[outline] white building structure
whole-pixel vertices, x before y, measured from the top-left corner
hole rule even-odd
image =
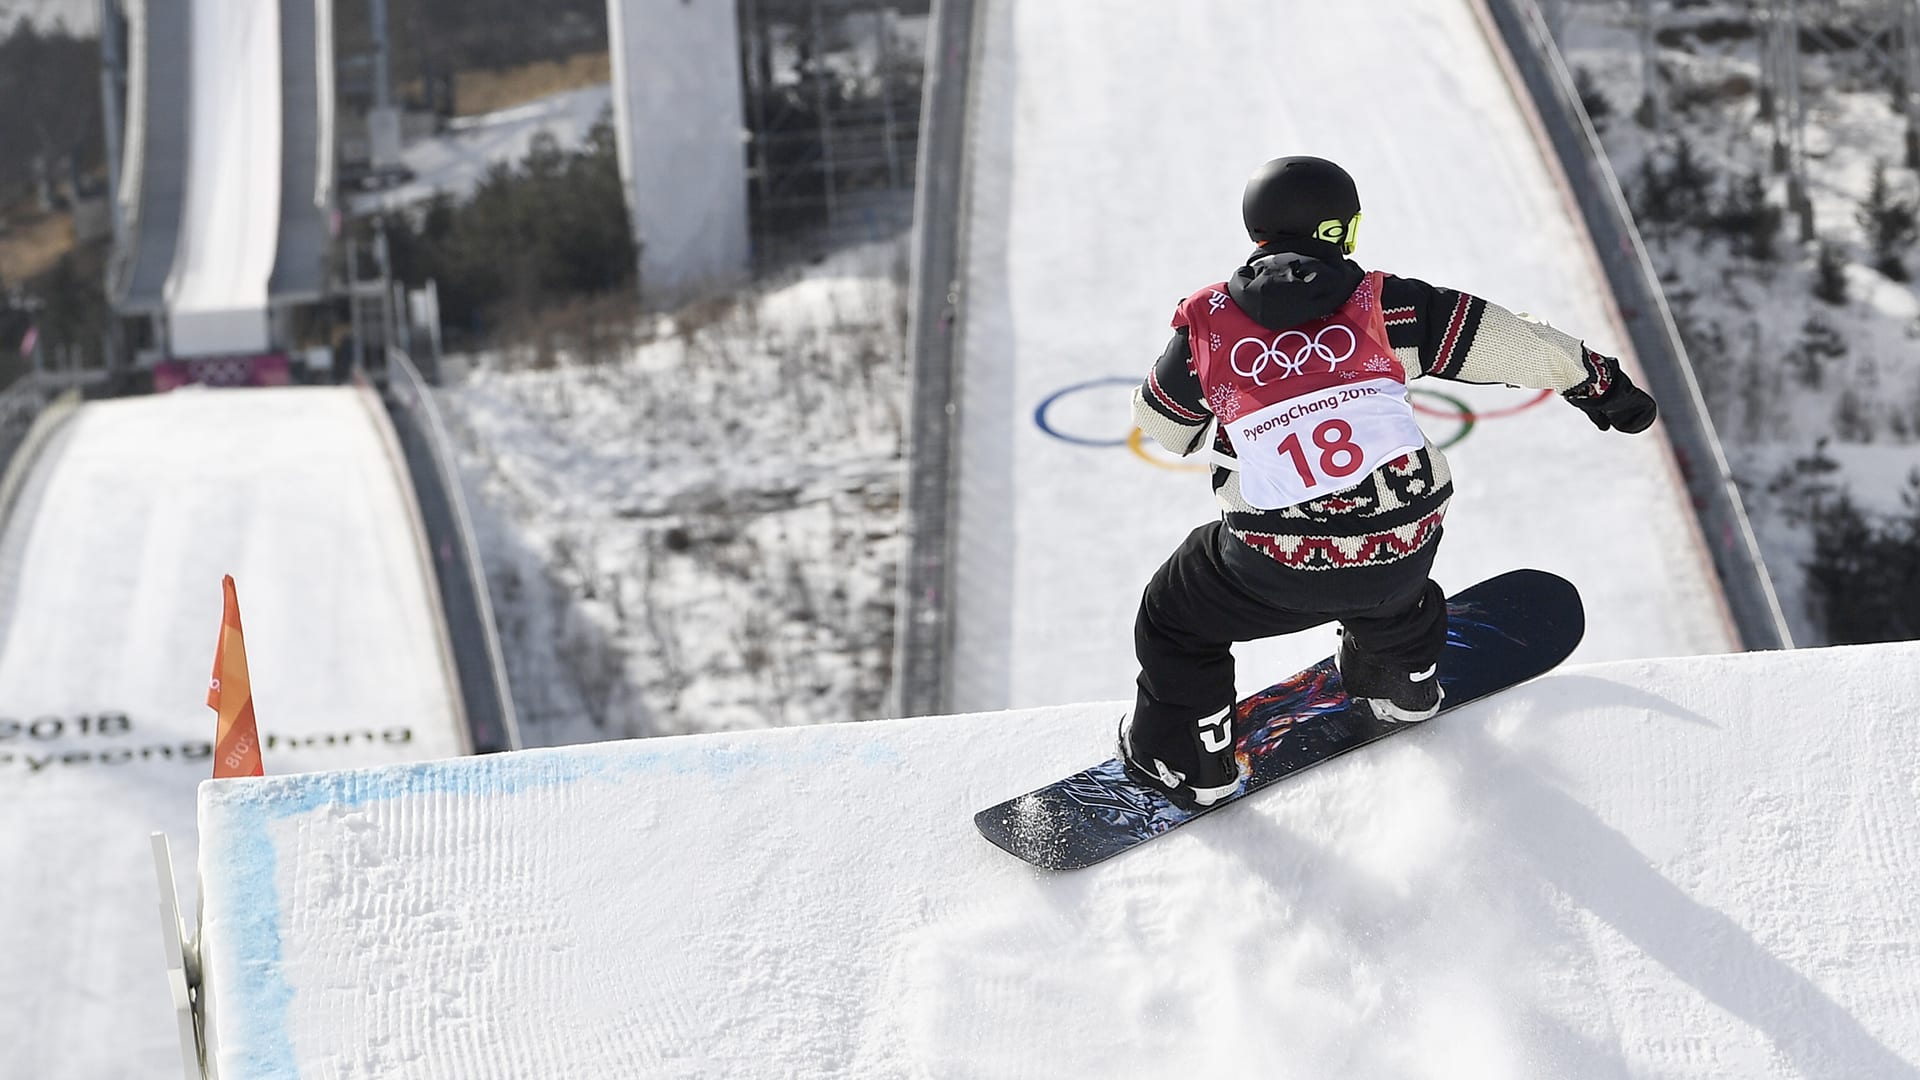
[[[745,279],[749,268],[748,215],[737,10],[733,0],[608,0],[619,165],[635,237],[640,246],[639,269],[642,286],[651,302],[667,303]]]

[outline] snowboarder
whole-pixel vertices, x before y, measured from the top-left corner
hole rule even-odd
[[[1119,730],[1119,751],[1130,775],[1192,809],[1233,795],[1241,781],[1231,726],[1235,694],[1232,644],[1339,622],[1337,663],[1346,691],[1383,719],[1414,723],[1437,713],[1442,692],[1435,672],[1446,637],[1446,594],[1429,578],[1452,489],[1447,460],[1422,434],[1407,398],[1407,380],[1420,376],[1556,390],[1602,430],[1642,433],[1657,419],[1656,403],[1610,359],[1561,332],[1466,293],[1362,268],[1352,261],[1361,209],[1355,182],[1341,167],[1319,157],[1293,156],[1267,162],[1247,181],[1242,220],[1256,248],[1230,279],[1199,289],[1177,306],[1172,340],[1133,397],[1137,427],[1183,457],[1203,450],[1211,424],[1212,482],[1222,517],[1194,530],[1147,584],[1135,622],[1138,698]]]

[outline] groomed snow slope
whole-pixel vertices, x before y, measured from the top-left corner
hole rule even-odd
[[[463,752],[422,556],[402,485],[382,440],[378,403],[347,388],[181,392],[85,405],[55,432],[0,536],[0,954],[9,965],[0,985],[0,1029],[9,1032],[0,1077],[41,1080],[179,1076],[180,1058],[162,960],[148,831],[167,830],[179,861],[194,858],[194,792],[210,774],[215,715],[203,704],[221,617],[221,575],[236,577],[267,770],[271,773],[445,757]]]
[[[1249,250],[1238,212],[1244,178],[1266,158],[1307,152],[1339,160],[1356,176],[1365,210],[1357,257],[1364,265],[1469,291],[1549,321],[1614,354],[1628,349],[1599,272],[1470,0],[1377,0],[1363,4],[1126,0],[1077,5],[984,0],[968,135],[969,179],[955,558],[954,707],[968,711],[1126,696],[1135,674],[1130,628],[1141,588],[1189,529],[1218,515],[1206,478],[1153,446],[1129,448],[1129,394],[1167,343],[1174,304],[1196,289],[1226,277]],[[1736,649],[1661,430],[1635,439],[1596,431],[1567,404],[1528,392],[1421,379],[1413,385],[1425,429],[1449,454],[1457,489],[1434,577],[1451,590],[1519,565],[1575,577],[1587,599],[1591,629],[1577,661],[1716,652]],[[1331,636],[1313,633],[1242,648],[1240,689],[1245,694],[1331,652]],[[1464,432],[1462,406],[1478,412],[1491,414]]]
[[[1920,644],[1623,662],[1570,668],[1312,771],[1096,869],[1044,876],[986,844],[969,823],[974,810],[1084,765],[1111,731],[1112,707],[1082,705],[999,714],[654,739],[342,773],[212,782],[200,794],[205,951],[221,1077],[1066,1076],[1885,1078],[1920,1074],[1920,918],[1911,899],[1920,880],[1920,731],[1909,714],[1920,689]]]

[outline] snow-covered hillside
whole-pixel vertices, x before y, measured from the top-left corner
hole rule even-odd
[[[1118,702],[975,716],[646,740],[344,773],[218,782],[203,789],[204,961],[219,1009],[211,1040],[223,1075],[401,1077],[1122,1077],[1195,1076],[1725,1080],[1883,1080],[1920,1075],[1919,888],[1920,730],[1907,713],[1920,691],[1920,645],[1618,662],[1564,670],[1323,766],[1089,871],[1047,877],[976,836],[969,815],[1098,758]]]
[[[563,353],[557,367],[536,370],[529,359],[494,353],[472,359],[468,373],[440,396],[461,449],[524,736],[535,745],[599,738],[865,719],[879,715],[890,677],[894,577],[900,559],[903,407],[903,243],[860,247],[732,300],[693,307],[645,328],[644,341],[599,364]]]
[[[1807,121],[1807,158],[1816,240],[1801,242],[1797,218],[1786,212],[1786,179],[1770,167],[1772,130],[1760,112],[1762,27],[1749,4],[1707,3],[1660,11],[1658,123],[1650,127],[1635,120],[1644,86],[1635,9],[1627,0],[1582,0],[1568,5],[1561,46],[1582,80],[1615,172],[1621,177],[1667,291],[1798,642],[1830,641],[1814,614],[1804,569],[1813,551],[1806,483],[1780,481],[1823,440],[1839,471],[1825,477],[1871,511],[1898,512],[1920,453],[1920,300],[1913,285],[1879,272],[1861,217],[1877,165],[1884,165],[1893,200],[1913,205],[1920,183],[1903,164],[1906,120],[1893,106],[1888,81],[1857,48],[1808,48],[1801,57]],[[1887,19],[1891,9],[1814,4],[1804,8],[1804,25],[1831,32],[1856,19]],[[1839,291],[1821,298],[1821,246],[1830,250]],[[1771,250],[1755,247],[1753,217],[1771,209]],[[1906,258],[1911,270],[1920,273],[1920,251]]]
[[[604,84],[553,94],[501,112],[451,119],[444,132],[415,141],[402,149],[402,162],[412,177],[396,187],[351,196],[356,213],[402,209],[442,195],[458,200],[468,198],[494,166],[520,164],[539,139],[547,139],[558,150],[571,151],[583,145],[594,125],[611,116],[611,87]]]

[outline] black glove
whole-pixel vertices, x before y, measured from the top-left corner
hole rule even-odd
[[[1592,373],[1586,382],[1562,394],[1565,399],[1584,412],[1597,428],[1603,431],[1616,428],[1625,433],[1638,434],[1651,426],[1658,417],[1657,404],[1647,392],[1634,385],[1615,360],[1586,349],[1585,360]]]

